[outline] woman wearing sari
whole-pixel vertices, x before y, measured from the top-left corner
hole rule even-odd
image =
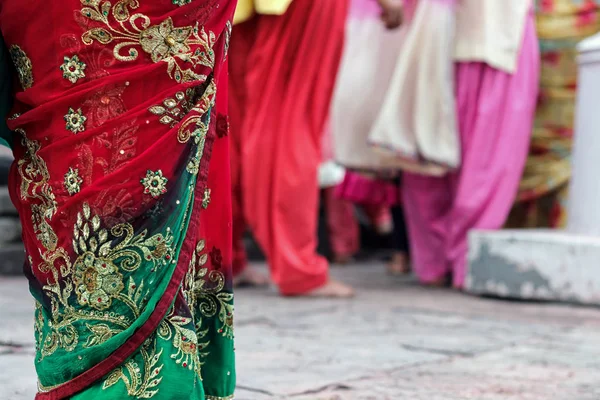
[[[226,62],[235,0],[117,0],[63,0],[59,2],[3,0],[0,6],[0,27],[17,76],[15,103],[8,122],[15,159],[11,172],[11,195],[21,217],[27,259],[25,270],[35,302],[36,367],[39,380],[38,400],[63,399],[231,399],[235,384],[233,345],[233,296],[231,290],[229,154],[225,137],[227,96]]]

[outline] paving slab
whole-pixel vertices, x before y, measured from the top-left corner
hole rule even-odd
[[[425,289],[416,285],[413,278],[389,278],[382,264],[365,264],[333,269],[335,276],[356,286],[359,295],[351,300],[280,298],[273,289],[262,290],[244,289],[236,292],[236,340],[238,371],[238,400],[369,400],[403,399],[420,400],[597,400],[600,396],[600,334],[600,309],[567,305],[502,301],[471,296],[447,290]],[[33,366],[32,302],[24,278],[0,277],[0,400],[31,400],[35,392],[35,377]]]

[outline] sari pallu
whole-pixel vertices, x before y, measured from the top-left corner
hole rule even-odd
[[[15,132],[13,150],[16,158],[11,173],[11,196],[21,215],[27,259],[25,269],[36,304],[35,327],[39,399],[88,398],[220,399],[232,397],[235,380],[233,349],[233,298],[230,280],[230,196],[226,104],[226,61],[235,2],[222,0],[181,0],[158,2],[142,0],[69,0],[54,2],[4,0],[0,6],[0,26],[19,80],[14,114],[8,125]]]

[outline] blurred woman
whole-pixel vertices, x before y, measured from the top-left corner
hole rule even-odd
[[[404,163],[412,164],[404,175],[403,200],[409,230],[413,268],[421,281],[427,284],[444,285],[451,276],[455,288],[462,288],[465,280],[467,257],[467,233],[473,229],[499,229],[504,224],[516,195],[527,155],[537,95],[540,63],[533,11],[531,1],[515,0],[410,0],[407,5],[413,10],[407,13],[406,68],[397,70],[392,84],[401,112],[395,132],[387,125],[372,136],[372,140]],[[446,59],[454,62],[451,68],[437,69],[437,61]],[[445,26],[449,33],[441,35],[433,27]],[[447,95],[448,91],[455,91],[454,100]],[[391,108],[382,110],[382,114],[395,112]],[[441,91],[432,88],[438,83]],[[408,111],[407,98],[412,102]],[[452,38],[448,53],[448,38]],[[397,86],[402,81],[410,84]]]
[[[230,101],[232,133],[234,192],[234,247],[240,248],[234,267],[236,275],[251,283],[263,281],[247,266],[240,239],[247,223],[266,255],[272,279],[283,295],[348,297],[354,293],[351,288],[330,278],[328,262],[316,253],[317,241],[316,235],[319,194],[317,171],[321,160],[322,139],[344,40],[344,26],[347,10],[347,0],[333,1],[299,0],[286,1],[253,1],[257,15],[236,26],[232,46],[230,82],[235,91]],[[399,8],[386,0],[378,0],[384,10],[384,19],[389,26],[398,25]]]
[[[39,391],[35,399],[232,399],[235,386],[233,342],[233,295],[231,290],[229,153],[226,139],[227,101],[227,58],[235,1],[226,0],[136,1],[64,0],[59,2],[3,0],[0,6],[0,27],[8,49],[3,59],[13,58],[15,80],[14,107],[7,125],[13,133],[4,137],[14,151],[10,191],[21,218],[27,259],[25,270],[35,302],[36,363]]]

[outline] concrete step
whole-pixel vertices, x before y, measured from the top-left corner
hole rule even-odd
[[[469,267],[466,282],[466,291],[473,294],[528,300],[558,301],[585,304],[600,305],[600,237],[582,236],[560,231],[538,230],[506,230],[493,232],[472,232],[469,238]]]

